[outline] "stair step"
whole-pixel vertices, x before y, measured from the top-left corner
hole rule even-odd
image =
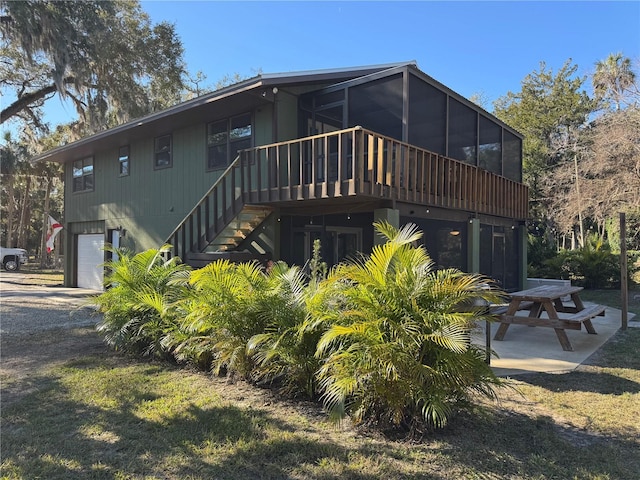
[[[255,205],[244,205],[241,211],[227,225],[207,246],[206,251],[213,249],[220,251],[226,251],[233,250],[245,239],[272,213],[273,208]]]

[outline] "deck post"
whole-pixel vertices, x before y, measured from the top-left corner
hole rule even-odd
[[[480,219],[476,218],[471,218],[468,223],[468,246],[467,271],[470,273],[480,273]]]
[[[480,218],[471,218],[468,222],[468,244],[467,273],[480,273]],[[490,366],[491,358],[491,324],[489,320],[485,320],[485,362]]]
[[[622,305],[621,318],[621,329],[626,330],[628,326],[628,266],[626,242],[626,217],[625,212],[619,212],[620,222],[620,256],[621,278],[621,301]]]
[[[521,290],[526,289],[528,273],[527,271],[528,267],[527,253],[528,247],[528,230],[525,222],[518,225],[517,232],[518,237],[516,241],[518,245],[520,263],[519,270],[520,274],[519,283],[519,289]]]

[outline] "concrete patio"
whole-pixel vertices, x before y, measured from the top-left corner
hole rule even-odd
[[[592,322],[598,335],[590,335],[584,330],[567,330],[567,334],[573,347],[574,351],[564,351],[557,338],[553,328],[543,327],[532,327],[524,325],[511,325],[506,334],[503,341],[494,341],[493,337],[498,327],[498,323],[491,324],[491,348],[497,353],[499,358],[492,357],[491,365],[498,376],[511,376],[536,372],[559,373],[574,370],[596,351],[621,328],[621,311],[607,306],[604,316],[595,317]],[[485,345],[485,327],[482,323],[474,335],[475,344]],[[634,315],[629,313],[629,328],[640,327],[640,322],[633,320]],[[585,306],[591,305],[585,301]]]

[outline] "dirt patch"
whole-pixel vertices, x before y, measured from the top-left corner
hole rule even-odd
[[[7,405],[36,389],[45,388],[44,372],[79,356],[110,353],[95,329],[100,317],[88,304],[89,291],[59,288],[59,281],[46,274],[18,272],[1,272],[0,277],[0,378],[2,385],[2,405]]]

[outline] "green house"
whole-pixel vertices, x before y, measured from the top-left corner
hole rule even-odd
[[[368,252],[378,240],[371,224],[381,218],[399,226],[412,221],[424,231],[424,244],[437,265],[490,275],[507,290],[522,288],[526,269],[526,220],[528,216],[528,189],[522,182],[522,136],[501,121],[419,70],[413,61],[397,64],[261,75],[58,148],[36,158],[65,164],[65,285],[101,289],[104,245],[110,243],[136,251],[172,244],[172,254],[197,267],[216,258],[278,260],[303,265],[310,257],[314,240],[320,238],[325,261],[331,265],[358,252]]]

